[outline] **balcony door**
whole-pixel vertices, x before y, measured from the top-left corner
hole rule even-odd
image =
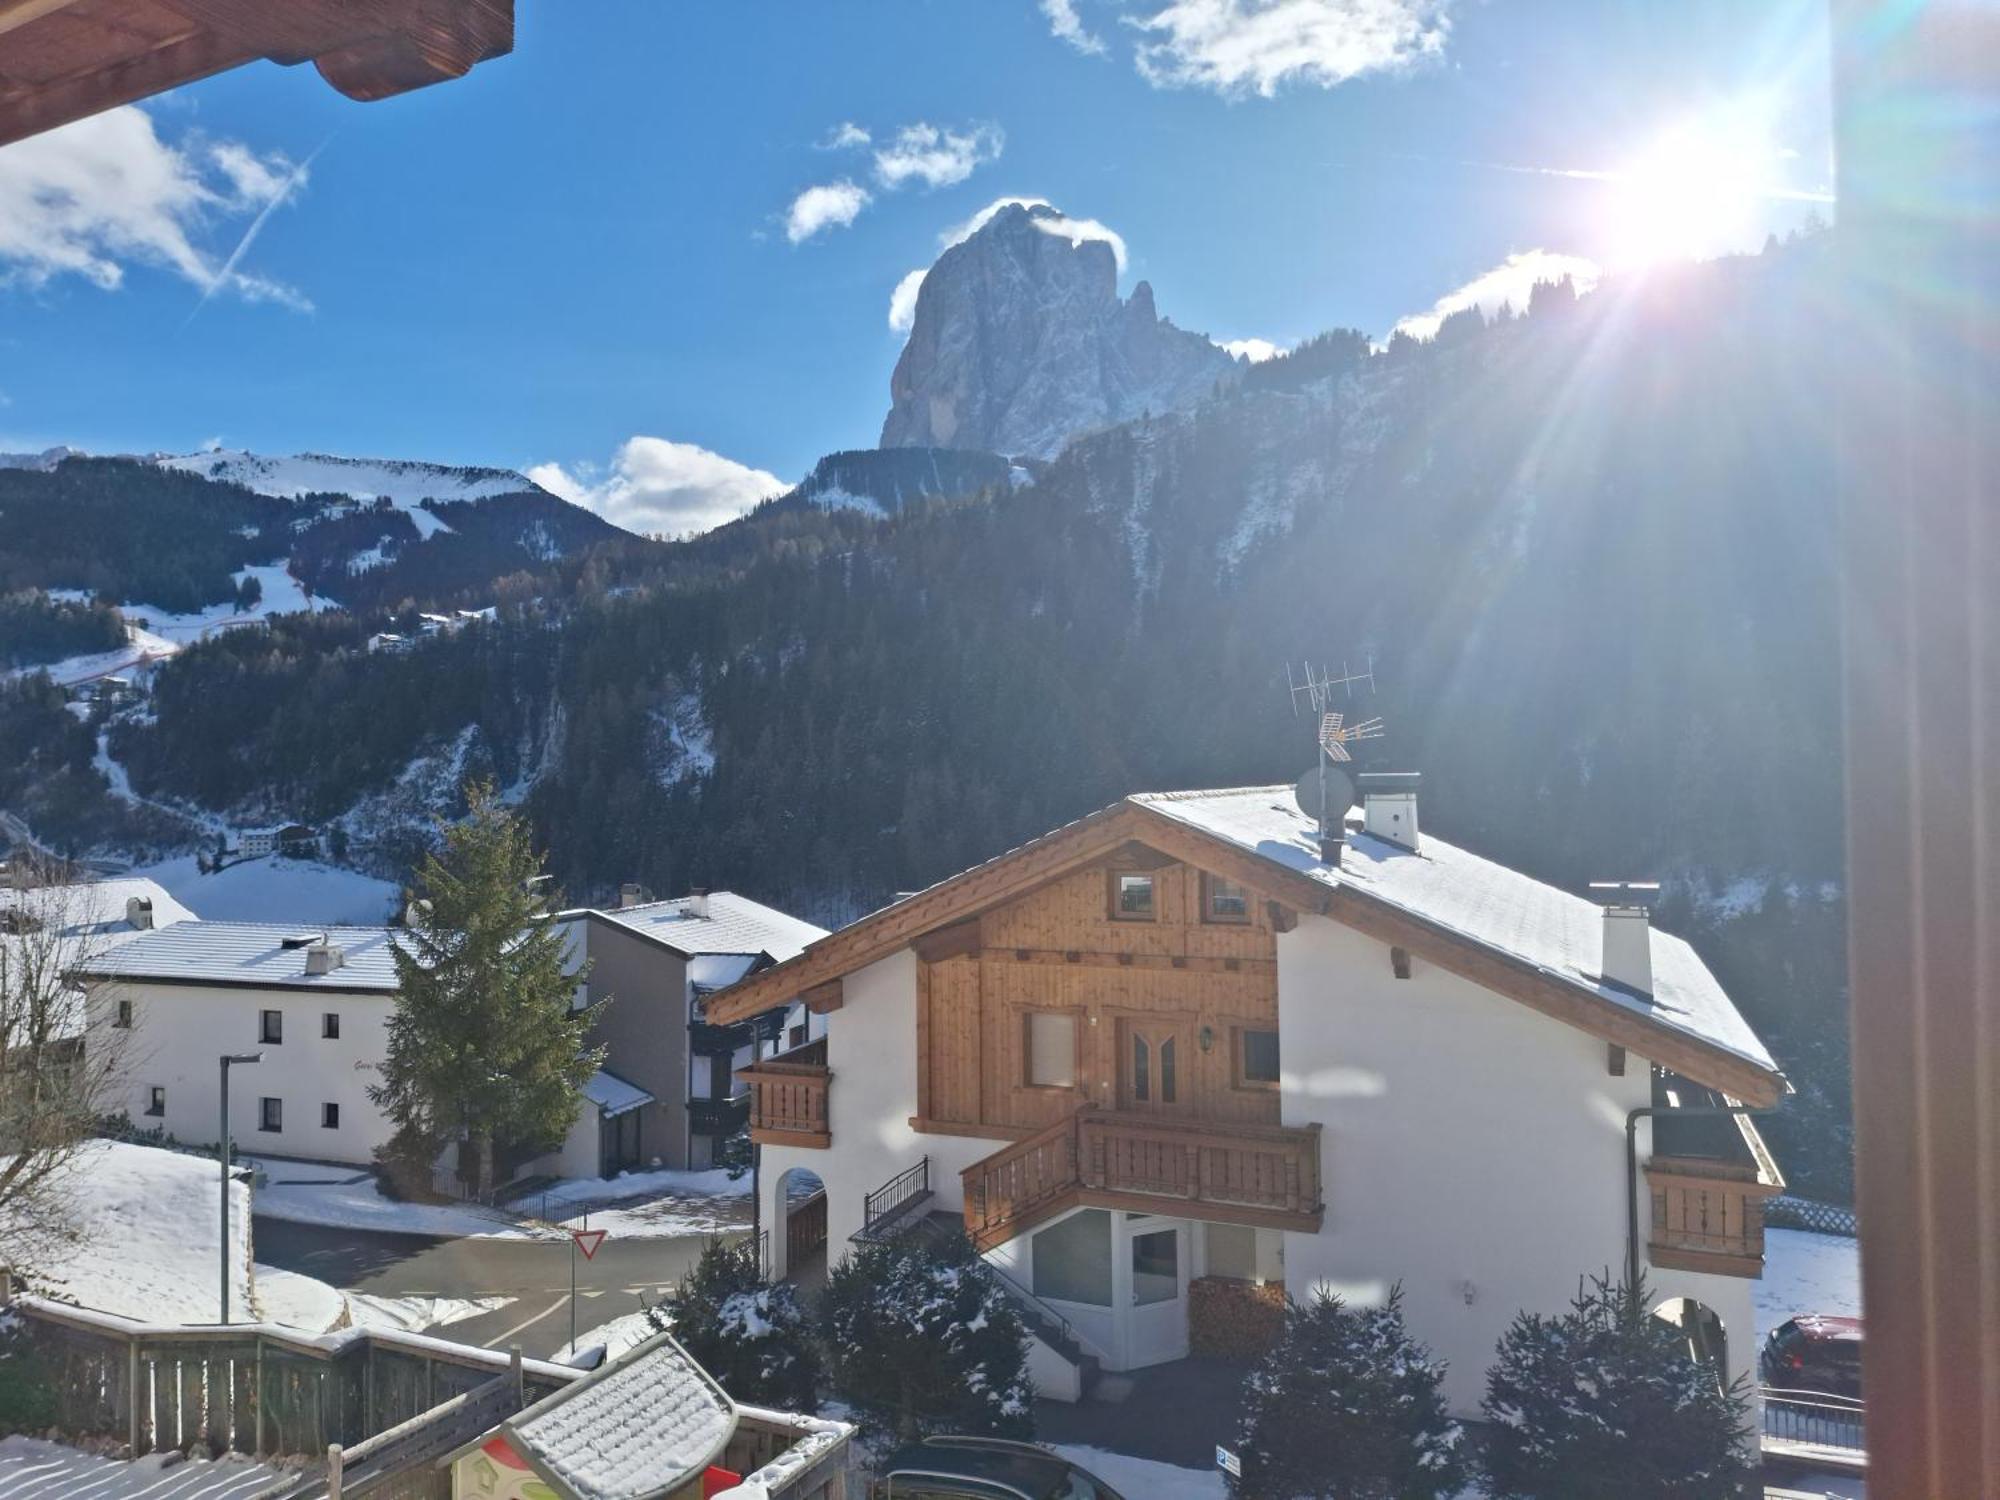
[[[1192,1018],[1173,1016],[1123,1018],[1118,1025],[1120,1051],[1118,1105],[1123,1110],[1146,1113],[1178,1113],[1185,1110],[1193,1098]]]

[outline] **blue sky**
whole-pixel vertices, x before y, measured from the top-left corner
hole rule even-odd
[[[191,449],[207,443],[529,466],[636,523],[665,526],[803,472],[821,452],[875,442],[901,337],[886,316],[898,280],[936,256],[942,233],[1002,195],[1035,195],[1116,231],[1168,317],[1219,338],[1289,342],[1343,324],[1377,335],[1520,256],[1575,256],[1615,270],[1658,256],[1751,248],[1815,210],[1831,218],[1824,25],[1819,4],[1382,0],[884,0],[838,5],[733,0],[519,0],[516,51],[457,82],[366,107],[340,98],[310,71],[258,64],[0,153],[0,448]],[[856,214],[795,243],[786,230],[792,203],[854,202],[844,183],[869,195]],[[828,147],[843,122],[867,132],[870,144]]]

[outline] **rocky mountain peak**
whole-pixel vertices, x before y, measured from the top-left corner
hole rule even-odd
[[[1122,302],[1117,293],[1118,255],[1107,239],[1048,205],[1009,204],[976,232],[941,255],[922,283],[910,337],[891,378],[892,405],[880,441],[883,448],[930,446],[1050,458],[1078,432],[1192,403],[1234,367],[1229,356],[1205,337],[1176,328],[1157,314],[1151,284],[1142,281]]]

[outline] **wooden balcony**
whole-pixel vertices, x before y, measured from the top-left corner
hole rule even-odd
[[[1075,1206],[1095,1206],[1317,1233],[1322,1219],[1318,1125],[1296,1128],[1171,1121],[1157,1117],[1104,1112],[1089,1106],[963,1170],[966,1231],[980,1249],[989,1249]]]
[[[827,1066],[824,1039],[811,1045],[738,1071],[736,1076],[750,1085],[750,1128],[752,1140],[761,1145],[784,1145],[820,1149],[830,1146],[828,1095],[831,1074]]]
[[[1764,1261],[1763,1200],[1782,1190],[1782,1180],[1770,1180],[1755,1164],[1690,1157],[1655,1156],[1645,1170],[1652,1202],[1652,1224],[1647,1256],[1654,1267],[1755,1278],[1761,1275]]]

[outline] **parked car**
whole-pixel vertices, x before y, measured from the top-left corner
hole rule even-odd
[[[967,1436],[937,1436],[899,1450],[879,1465],[879,1476],[869,1489],[869,1500],[1123,1500],[1114,1489],[1040,1444]]]
[[[1861,1318],[1810,1314],[1789,1319],[1767,1334],[1760,1361],[1763,1382],[1777,1389],[1812,1391],[1858,1398],[1861,1394],[1861,1372],[1863,1325]]]

